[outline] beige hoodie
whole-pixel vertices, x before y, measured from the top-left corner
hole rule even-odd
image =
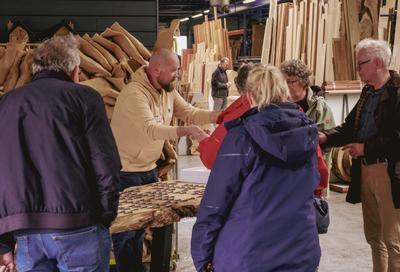
[[[156,167],[155,162],[160,158],[165,140],[173,139],[177,138],[177,126],[169,126],[173,116],[183,120],[188,124],[201,124],[210,123],[211,111],[197,109],[186,102],[176,90],[169,93],[162,89],[161,93],[151,85],[145,71],[146,67],[142,66],[134,75],[132,81],[121,92],[118,98],[115,106],[111,123],[111,127],[117,144],[122,163],[122,171],[133,172],[140,172],[152,170]]]

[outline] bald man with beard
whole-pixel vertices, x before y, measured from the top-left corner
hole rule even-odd
[[[166,48],[155,51],[150,60],[148,66],[143,66],[136,71],[131,82],[122,91],[117,99],[111,123],[112,128],[122,162],[121,181],[122,186],[121,191],[129,187],[144,185],[158,181],[156,161],[160,158],[165,140],[172,140],[189,134],[199,141],[209,136],[198,125],[216,122],[219,111],[210,111],[198,109],[187,103],[175,89],[175,82],[179,65],[179,60],[176,54]],[[140,272],[144,271],[142,260],[143,229],[139,231],[131,231],[113,235],[114,251],[116,258],[117,268],[119,272],[131,271]],[[197,124],[185,126],[170,126],[173,116],[183,120],[188,124]]]

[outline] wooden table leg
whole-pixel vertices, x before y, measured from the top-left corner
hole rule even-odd
[[[152,244],[151,257],[150,272],[169,272],[172,242],[173,223],[172,224],[159,228],[153,228],[153,237]]]

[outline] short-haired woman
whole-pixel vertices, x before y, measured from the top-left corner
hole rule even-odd
[[[315,122],[319,131],[330,129],[336,127],[335,122],[331,108],[327,104],[323,97],[315,95],[310,86],[310,78],[311,72],[303,61],[296,59],[283,62],[280,66],[280,68],[285,78],[290,91],[292,101],[299,105],[309,118]],[[323,150],[323,155],[329,173],[331,166],[331,148],[327,148]]]

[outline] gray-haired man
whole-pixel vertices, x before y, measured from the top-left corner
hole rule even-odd
[[[400,77],[398,72],[388,70],[391,54],[390,46],[384,41],[366,39],[359,42],[356,48],[357,56],[357,69],[362,81],[366,83],[359,100],[342,125],[320,134],[320,142],[330,146],[342,146],[353,158],[351,173],[352,179],[346,200],[351,203],[362,203],[365,236],[372,249],[373,271],[400,271],[400,135]]]
[[[120,161],[117,150],[107,118],[101,96],[89,87],[78,84],[79,64],[78,44],[72,34],[64,37],[55,37],[44,42],[34,51],[33,70],[34,76],[31,83],[5,94],[0,101],[0,127],[4,128],[0,134],[0,271],[14,271],[13,253],[15,241],[17,245],[16,256],[16,267],[18,271],[107,271],[109,267],[109,256],[111,241],[108,228],[117,214]]]

